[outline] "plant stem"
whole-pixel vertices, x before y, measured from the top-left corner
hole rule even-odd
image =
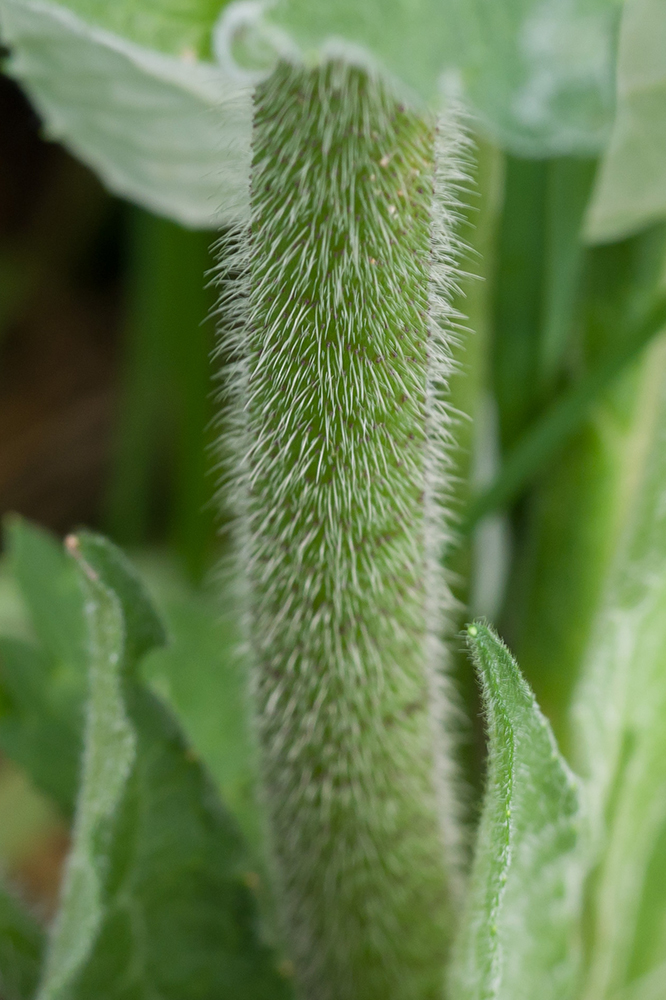
[[[554,404],[526,431],[508,455],[499,475],[493,484],[472,503],[463,531],[468,531],[490,511],[505,508],[519,495],[521,489],[538,474],[581,426],[590,409],[601,394],[636,357],[651,339],[664,329],[666,322],[666,298],[657,301],[642,322],[622,344],[575,385],[561,394]]]
[[[207,566],[214,530],[207,450],[212,332],[206,320],[214,304],[204,277],[212,262],[209,252],[212,233],[188,231],[172,222],[134,208],[131,215],[132,278],[121,391],[121,402],[116,431],[116,453],[107,499],[107,522],[110,533],[124,544],[144,544],[163,528],[166,519],[168,534],[193,580],[200,580]]]
[[[434,128],[396,102],[363,72],[333,63],[314,71],[282,66],[257,90],[252,185],[248,317],[244,334],[245,553],[249,574],[250,637],[255,667],[255,700],[272,849],[287,940],[302,995],[313,1000],[429,1000],[442,997],[444,963],[451,931],[451,888],[457,837],[447,760],[439,635],[448,592],[438,573],[440,528],[435,511],[443,464],[446,419],[439,391],[449,366],[444,334],[431,316],[448,308],[429,276],[434,261],[444,294],[450,290],[452,264],[443,203],[433,212]]]

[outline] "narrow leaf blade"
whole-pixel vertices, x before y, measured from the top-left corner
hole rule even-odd
[[[580,960],[579,922],[582,875],[581,809],[578,783],[558,751],[549,723],[541,713],[512,656],[492,630],[481,622],[468,628],[468,642],[481,683],[489,733],[489,773],[471,880],[468,908],[457,944],[453,973],[454,996],[463,1000],[564,1000],[574,995]]]

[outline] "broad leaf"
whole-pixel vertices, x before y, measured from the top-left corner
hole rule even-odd
[[[583,872],[581,811],[578,784],[559,752],[549,726],[508,650],[488,627],[480,622],[468,627],[468,640],[481,683],[489,735],[489,771],[466,912],[456,950],[452,980],[455,1000],[567,1000],[575,995],[581,953],[579,921]]]
[[[106,29],[140,44],[169,54],[206,57],[209,53],[211,30],[226,0],[139,0],[64,0],[63,5],[90,23]]]
[[[616,240],[666,216],[666,8],[661,0],[627,0],[622,23],[618,62],[618,99],[617,116],[587,220],[586,234],[591,243]]]
[[[111,190],[186,225],[208,229],[244,217],[247,211],[250,152],[251,107],[249,90],[215,65],[199,62],[187,51],[180,57],[157,52],[81,19],[67,8],[40,0],[0,0],[0,29],[13,54],[6,69],[22,82],[43,118],[50,136],[65,141],[78,156],[98,173]],[[138,28],[148,20],[134,4],[123,3],[118,15],[108,14],[103,23],[137,26],[136,36],[144,38],[146,33]],[[91,16],[103,9],[112,11],[116,4],[80,3],[76,6]]]
[[[642,433],[634,445],[634,502],[600,611],[596,618],[573,714],[579,768],[588,782],[595,858],[598,868],[588,899],[590,963],[584,1000],[605,996],[653,996],[648,983],[661,981],[666,963],[666,869],[663,862],[666,839],[666,506],[663,498],[666,467],[666,345],[662,342],[652,355],[652,384],[644,390]]]
[[[474,114],[498,140],[519,155],[596,154],[606,141],[612,119],[614,98],[614,38],[619,0],[516,0],[471,4],[464,0],[425,0],[415,5],[404,0],[338,0],[334,3],[288,0],[263,5],[252,0],[232,4],[203,0],[185,6],[172,0],[119,0],[69,0],[65,5],[39,0],[0,0],[0,28],[13,53],[7,69],[24,84],[52,136],[65,142],[116,192],[188,226],[210,228],[247,218],[251,125],[251,84],[269,72],[279,55],[311,61],[342,53],[369,66],[381,66],[408,98],[437,104],[442,91],[467,98]],[[220,66],[200,60],[208,53],[213,16],[223,9],[214,33]]]
[[[457,92],[460,86],[472,104],[473,112],[502,143],[518,154],[543,156],[561,153],[591,153],[599,150],[607,138],[612,119],[614,100],[614,41],[619,8],[618,0],[485,0],[471,4],[468,0],[337,0],[323,3],[310,0],[279,0],[262,3],[246,0],[225,9],[216,32],[217,53],[223,64],[243,58],[248,50],[263,53],[271,46],[289,58],[300,57],[312,61],[330,54],[344,54],[356,62],[381,66],[405,93],[435,102],[441,89]],[[234,39],[246,40],[243,47]]]
[[[0,886],[0,994],[4,1000],[32,1000],[38,982],[41,959],[44,943],[44,933],[38,925],[4,887]]]
[[[69,543],[84,579],[90,638],[90,687],[82,785],[60,913],[57,919],[38,1000],[109,998],[203,1000],[211,997],[277,1000],[287,994],[286,985],[274,969],[274,959],[258,937],[256,908],[247,884],[250,880],[242,839],[233,820],[216,798],[209,780],[188,749],[171,717],[135,678],[138,659],[164,641],[164,631],[135,575],[116,549],[99,537],[85,534]]]

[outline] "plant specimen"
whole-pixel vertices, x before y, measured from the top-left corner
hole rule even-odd
[[[186,12],[172,3],[0,0],[0,24],[12,51],[8,69],[24,83],[54,134],[63,138],[118,192],[190,226],[223,226],[219,266],[223,497],[234,509],[236,566],[253,724],[203,740],[203,719],[244,717],[246,706],[236,665],[206,676],[200,706],[170,692],[172,714],[144,681],[167,672],[164,628],[132,567],[110,543],[85,531],[68,539],[68,555],[21,521],[7,528],[11,558],[44,648],[7,640],[0,650],[10,709],[0,724],[2,745],[74,821],[61,905],[47,942],[9,894],[2,904],[0,977],[10,1000],[104,997],[304,997],[310,1000],[528,1000],[647,1000],[658,995],[666,957],[662,928],[666,899],[661,850],[666,822],[663,632],[663,442],[666,366],[663,347],[666,184],[646,135],[663,135],[664,116],[641,104],[640,42],[666,28],[653,0],[626,0],[616,58],[620,7],[610,0],[481,4],[470,11],[453,2],[399,3],[194,3]],[[480,340],[492,324],[494,342],[475,348],[461,318],[466,205],[478,173],[481,235],[488,224],[499,157],[486,138],[505,148],[502,215],[493,235],[495,296],[470,286],[467,312]],[[462,700],[474,711],[457,629],[473,616],[463,635],[478,677],[487,727],[488,760],[479,822],[466,804]],[[462,445],[480,455],[494,447],[502,457],[493,481],[479,490]],[[527,670],[550,722],[497,631],[478,610],[495,619]],[[663,91],[666,66],[652,47],[650,87]],[[238,789],[246,772],[260,788],[255,800]],[[494,572],[498,582],[492,602],[477,593]],[[48,747],[58,747],[64,766],[50,767]],[[481,131],[476,165],[467,134]],[[220,663],[229,658],[230,636],[218,648]],[[471,443],[464,415],[477,419]],[[241,747],[238,770],[225,763]]]

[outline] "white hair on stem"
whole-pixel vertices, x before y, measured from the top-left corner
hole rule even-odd
[[[223,492],[233,494],[249,647],[253,664],[253,695],[270,841],[285,933],[302,995],[312,1000],[433,1000],[443,992],[444,966],[461,879],[461,828],[453,760],[451,712],[442,638],[453,601],[440,566],[448,534],[446,511],[452,421],[444,401],[457,319],[451,306],[460,249],[454,234],[459,193],[465,185],[465,138],[453,114],[434,127],[397,103],[379,81],[359,70],[334,63],[312,71],[283,65],[257,90],[250,231],[222,242],[220,317],[224,332],[224,446],[236,464]]]

